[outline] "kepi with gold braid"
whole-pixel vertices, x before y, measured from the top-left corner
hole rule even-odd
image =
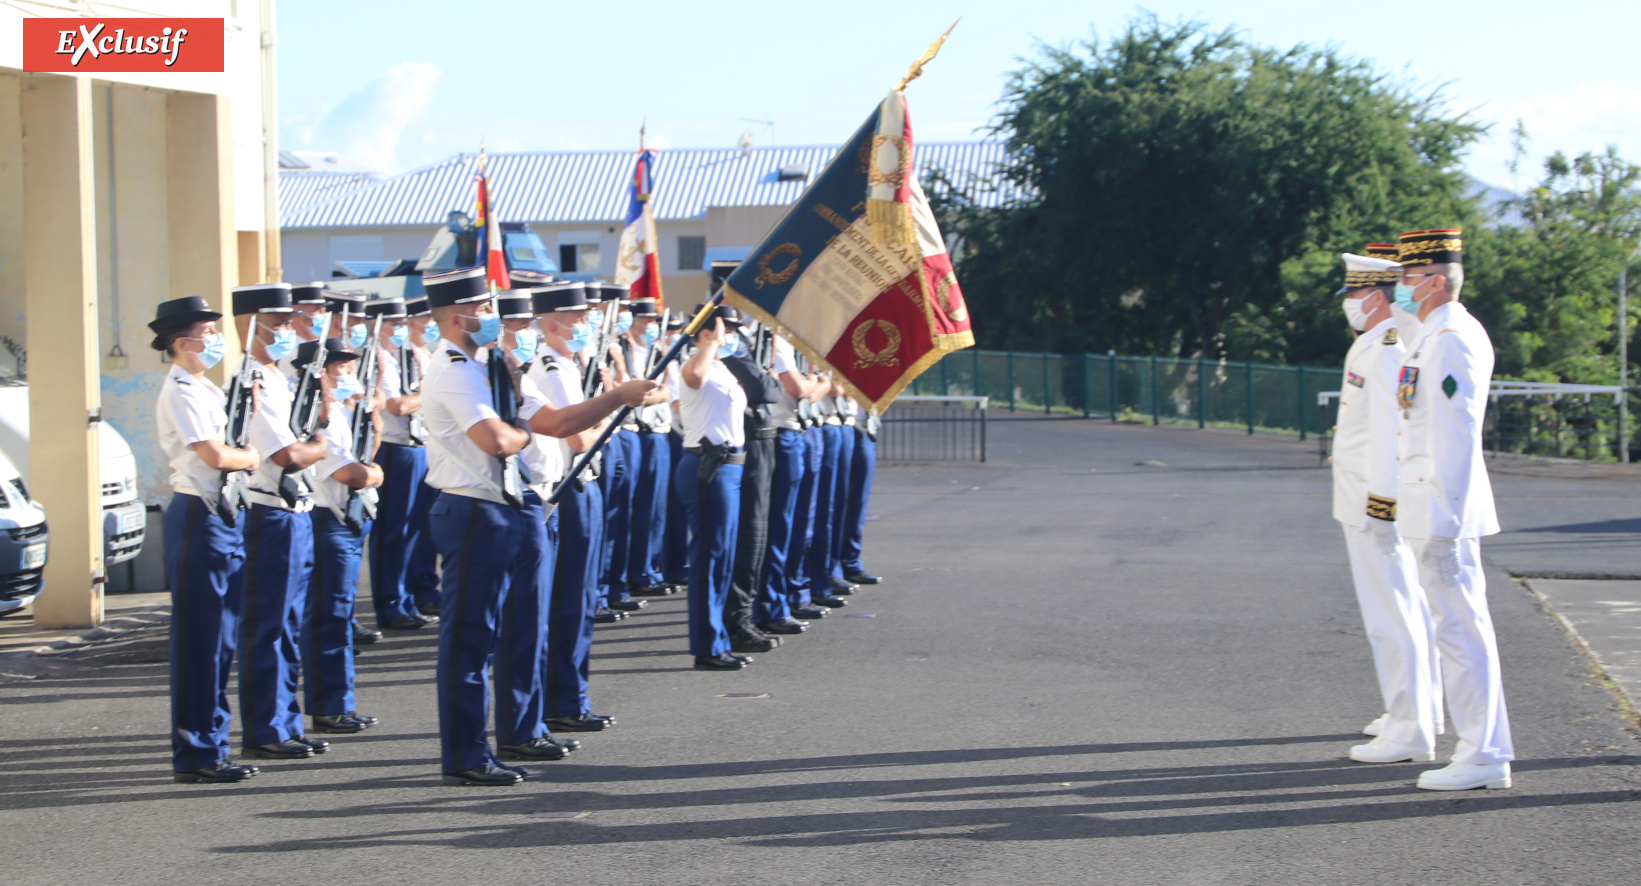
[[[1338,291],[1342,294],[1351,290],[1395,284],[1401,277],[1401,265],[1394,261],[1347,253],[1342,253],[1341,257],[1345,266],[1345,277],[1343,287]]]
[[[1398,239],[1398,261],[1405,266],[1417,266],[1446,263],[1463,264],[1462,229],[1450,229],[1435,229],[1402,233]]]

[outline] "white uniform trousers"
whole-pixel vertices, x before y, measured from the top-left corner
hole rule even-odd
[[[1515,759],[1502,684],[1497,642],[1486,598],[1485,579],[1480,559],[1479,538],[1449,539],[1409,539],[1418,563],[1419,577],[1433,611],[1448,709],[1459,737],[1453,762],[1464,764],[1490,764]]]
[[[1356,592],[1373,657],[1387,717],[1380,735],[1400,744],[1417,748],[1434,749],[1436,735],[1442,724],[1442,685],[1432,612],[1420,583],[1413,551],[1389,522],[1370,518],[1363,527],[1343,526]]]

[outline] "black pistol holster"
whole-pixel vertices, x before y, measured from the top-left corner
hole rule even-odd
[[[745,453],[727,445],[712,444],[703,440],[699,450],[699,464],[696,476],[699,482],[711,483],[722,466],[726,464],[745,464]]]

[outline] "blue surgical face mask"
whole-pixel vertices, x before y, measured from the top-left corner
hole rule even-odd
[[[347,374],[338,376],[334,380],[334,392],[337,400],[344,400],[364,394],[364,388],[356,374]]]
[[[350,347],[356,350],[361,348],[365,345],[367,338],[367,331],[364,324],[353,325],[350,331],[349,338],[349,343]]]
[[[726,358],[735,354],[740,349],[740,341],[738,335],[734,333],[726,333],[718,352],[719,358]]]
[[[408,327],[402,325],[392,330],[390,337],[390,341],[395,347],[402,348],[408,344],[409,340],[409,331]]]
[[[425,343],[430,347],[440,341],[442,333],[437,324],[430,322],[424,329],[423,335]]]
[[[458,315],[468,319],[478,320],[480,326],[479,330],[471,334],[472,341],[477,346],[483,347],[494,343],[499,337],[501,330],[501,322],[499,314],[492,313],[484,315],[475,316],[467,315]]]
[[[269,359],[276,362],[290,356],[296,349],[298,344],[295,330],[288,328],[274,330],[273,340],[264,347]]]
[[[592,346],[592,327],[589,323],[575,326],[573,336],[566,342],[572,354],[582,353]]]
[[[1393,296],[1396,304],[1409,313],[1417,314],[1418,304],[1415,298],[1415,287],[1399,282],[1395,285]]]
[[[651,324],[641,335],[642,341],[647,345],[653,345],[659,338],[661,331],[659,325]]]
[[[538,333],[533,329],[524,329],[513,332],[515,339],[515,346],[511,352],[514,357],[520,364],[527,363],[534,357],[537,351],[539,340]]]
[[[201,341],[205,346],[198,356],[205,368],[209,368],[218,364],[224,357],[226,348],[224,336],[220,333],[212,333],[198,339],[189,338],[190,341]]]
[[[631,328],[634,321],[633,315],[629,312],[623,312],[617,316],[617,332],[620,334],[626,334]]]
[[[329,329],[331,314],[327,313],[312,315],[310,318],[310,326],[312,331],[317,338],[322,340],[327,337]]]
[[[604,313],[602,309],[592,309],[588,311],[587,319],[592,326],[602,326],[604,322]]]

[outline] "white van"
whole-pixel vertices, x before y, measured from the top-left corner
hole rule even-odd
[[[100,455],[100,482],[105,544],[105,566],[136,558],[143,546],[147,522],[146,509],[138,497],[136,460],[126,440],[112,425],[105,421],[97,424]],[[0,450],[14,466],[13,473],[20,474],[23,483],[27,483],[29,476],[29,409],[27,384],[12,378],[0,379]],[[4,558],[0,556],[0,570],[4,569]]]
[[[26,484],[11,461],[0,453],[0,615],[23,608],[33,601],[43,587],[43,571],[48,551],[48,529],[43,509],[29,497]]]

